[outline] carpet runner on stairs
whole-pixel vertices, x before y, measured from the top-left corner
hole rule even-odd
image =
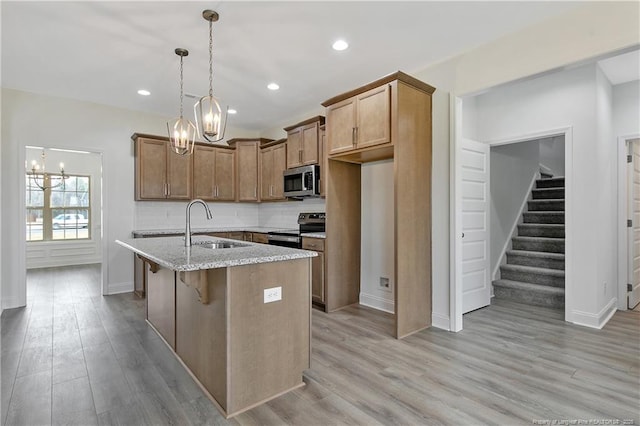
[[[518,225],[518,235],[512,239],[512,249],[507,251],[507,263],[500,267],[500,279],[493,282],[495,298],[508,299],[527,304],[557,308],[564,308],[565,262],[564,194],[564,177],[537,179],[536,188],[532,190],[532,198],[528,203],[528,211],[523,213],[523,223]]]

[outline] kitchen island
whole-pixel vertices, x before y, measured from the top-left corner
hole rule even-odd
[[[303,385],[303,370],[310,368],[310,313],[311,259],[316,252],[210,237],[193,237],[192,247],[185,247],[182,237],[161,237],[115,241],[120,245],[133,251],[144,259],[148,274],[147,303],[147,320],[226,417],[231,417]]]

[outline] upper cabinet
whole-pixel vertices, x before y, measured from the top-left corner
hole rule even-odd
[[[233,148],[221,147],[216,147],[205,145],[195,145],[193,154],[194,184],[193,197],[209,201],[235,201],[235,151]]]
[[[260,197],[262,201],[267,201],[284,200],[284,184],[283,173],[287,168],[286,164],[287,154],[287,148],[286,139],[282,139],[265,145],[261,149],[260,158],[261,156],[260,165],[261,186]]]
[[[260,145],[268,143],[273,139],[255,138],[257,139],[247,139],[235,138],[228,141],[229,146],[235,147],[236,151],[236,201],[259,201],[260,192],[259,187],[260,183],[259,174]]]
[[[388,82],[340,100],[334,98],[322,104],[326,106],[327,120],[326,128],[328,151],[329,157],[333,157],[360,152],[382,145],[391,145],[391,86]],[[391,156],[392,150],[388,149],[387,156]]]
[[[319,127],[324,124],[325,120],[324,116],[317,116],[284,129],[287,133],[287,148],[286,167],[290,168],[319,163],[319,154],[318,150],[319,140]]]
[[[193,160],[191,156],[182,156],[175,153],[170,149],[167,138],[141,134],[133,134],[132,138],[135,144],[135,200],[181,200],[190,199],[192,195]]]

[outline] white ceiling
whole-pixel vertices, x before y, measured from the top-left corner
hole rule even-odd
[[[208,24],[200,15],[207,7],[220,12],[220,20],[214,24],[214,94],[239,113],[230,118],[229,125],[252,130],[261,130],[318,108],[324,100],[398,70],[410,73],[422,70],[428,65],[579,6],[579,2],[272,2],[55,2],[2,1],[2,86],[12,88],[173,116],[178,112],[178,58],[173,52],[177,46],[191,51],[184,64],[185,92],[202,96],[208,92]],[[351,44],[349,50],[338,52],[331,50],[332,41],[342,36]],[[278,82],[282,88],[276,92],[268,91],[265,86],[272,81]],[[135,92],[142,87],[151,91],[151,96],[141,97]]]
[[[640,79],[640,50],[636,50],[631,52],[630,52],[602,60],[598,62],[601,68],[606,75],[612,85],[617,85]]]

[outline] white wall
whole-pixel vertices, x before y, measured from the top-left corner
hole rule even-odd
[[[596,185],[597,202],[591,207],[597,209],[597,226],[592,226],[592,230],[597,232],[596,246],[597,250],[598,272],[596,281],[590,283],[596,291],[596,308],[593,313],[599,321],[608,320],[608,316],[613,314],[617,308],[617,195],[617,152],[616,148],[617,140],[613,133],[613,101],[611,84],[599,66],[595,65],[596,75],[596,144],[594,153],[597,159],[596,180]]]
[[[394,218],[394,173],[393,160],[385,160],[376,162],[361,165],[361,262],[360,269],[361,273],[360,292],[359,300],[361,304],[389,312],[394,312],[395,239]],[[379,286],[380,277],[389,278],[390,288],[385,290]]]
[[[554,136],[556,137],[546,138],[540,141],[540,150],[539,148],[540,163],[551,171],[555,177],[564,176],[565,172],[565,151],[564,136]]]
[[[97,263],[102,262],[102,210],[101,206],[102,194],[102,159],[100,153],[88,153],[64,152],[53,150],[46,150],[46,157],[45,161],[47,171],[56,172],[60,162],[64,163],[65,173],[89,176],[91,197],[90,201],[91,213],[90,222],[91,226],[90,239],[84,240],[33,241],[26,244],[26,269],[35,268]],[[26,148],[25,160],[28,168],[34,159],[39,163],[42,150],[37,148]]]
[[[476,100],[478,122],[478,135],[481,140],[497,140],[566,127],[572,127],[573,143],[572,168],[566,171],[567,180],[571,182],[572,190],[567,191],[566,199],[573,207],[567,214],[567,233],[573,237],[567,241],[567,273],[571,275],[572,287],[567,286],[566,318],[570,321],[596,327],[606,321],[611,311],[605,308],[611,303],[613,271],[613,260],[610,254],[616,251],[614,236],[615,204],[611,198],[616,189],[613,183],[611,132],[611,116],[608,84],[597,65],[593,64],[502,87],[479,96]],[[610,283],[605,293],[604,282]]]
[[[103,153],[103,158],[104,256],[106,267],[103,272],[107,293],[129,291],[133,288],[133,260],[130,252],[115,244],[114,240],[129,238],[137,222],[145,222],[140,216],[136,216],[136,204],[134,200],[134,156],[133,143],[130,138],[134,132],[162,135],[166,132],[166,117],[72,100],[32,94],[4,88],[2,92],[2,161],[1,165],[3,230],[2,235],[2,281],[3,307],[14,307],[26,305],[25,281],[24,200],[24,146],[29,145],[83,150]],[[254,135],[228,126],[227,137]]]
[[[623,136],[636,135],[640,134],[640,80],[630,82],[613,86],[613,124],[615,137]]]
[[[493,272],[501,260],[505,245],[510,241],[513,225],[520,220],[522,201],[528,197],[531,182],[539,169],[539,141],[535,140],[494,147],[490,148],[490,198],[491,202],[490,213],[490,253],[491,271]]]

